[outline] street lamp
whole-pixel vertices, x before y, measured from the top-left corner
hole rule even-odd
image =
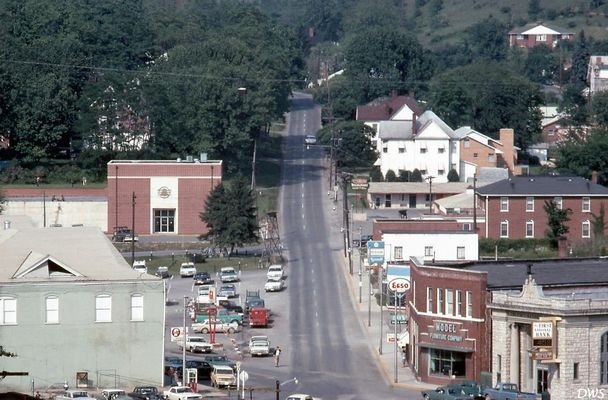
[[[429,181],[429,212],[432,216],[433,213],[432,208],[432,182],[435,177],[434,176],[430,176],[424,179]]]
[[[294,382],[297,386],[298,382],[298,381],[296,377],[295,377],[291,379],[283,382],[282,383],[278,380],[275,381],[275,388],[276,396],[276,400],[279,400],[280,388],[282,386],[288,383]]]

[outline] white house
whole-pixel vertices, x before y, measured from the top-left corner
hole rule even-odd
[[[383,232],[382,239],[385,244],[385,261],[407,261],[411,257],[417,257],[426,261],[437,262],[467,261],[478,260],[478,235],[472,231],[456,230],[450,231],[421,231]]]

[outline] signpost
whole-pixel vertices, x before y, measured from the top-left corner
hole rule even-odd
[[[390,279],[388,285],[388,289],[394,293],[394,305],[395,303],[394,312],[394,337],[397,338],[397,327],[398,323],[397,314],[398,307],[397,306],[397,298],[401,299],[405,295],[406,291],[410,289],[410,280],[407,278],[401,277]],[[398,381],[398,358],[397,354],[398,350],[398,344],[396,339],[394,342],[394,382],[397,383]]]
[[[367,244],[368,264],[384,264],[385,256],[385,243],[382,241],[368,241]]]

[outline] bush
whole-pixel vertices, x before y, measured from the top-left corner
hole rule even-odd
[[[388,170],[385,176],[385,181],[388,182],[395,182],[397,181],[397,177],[394,171],[392,170]]]
[[[369,176],[370,174],[370,181],[375,182],[381,182],[384,180],[380,169],[378,166],[374,166],[371,170]]]
[[[524,258],[545,257],[554,255],[556,253],[552,250],[551,241],[548,239],[491,239],[488,238],[479,240],[479,251],[481,255],[492,256],[494,255],[497,247],[499,257],[503,257],[506,255],[512,258]]]
[[[417,169],[417,168],[413,170],[410,180],[412,182],[422,182],[423,180],[422,175],[419,169]]]
[[[455,169],[451,169],[448,174],[447,176],[448,182],[459,182],[460,180],[459,176],[456,170]]]

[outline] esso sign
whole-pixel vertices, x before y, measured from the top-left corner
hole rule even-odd
[[[405,293],[406,291],[410,289],[410,282],[408,279],[402,278],[394,278],[388,283],[388,287],[392,292],[401,293]]]

